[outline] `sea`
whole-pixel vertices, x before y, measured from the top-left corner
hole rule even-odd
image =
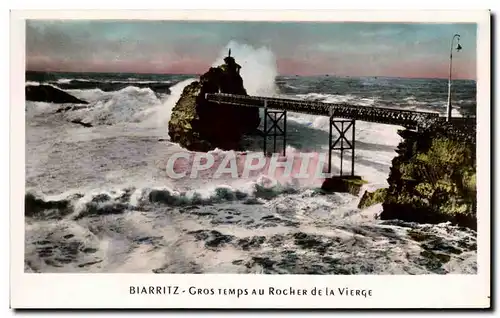
[[[381,203],[361,210],[357,207],[363,192],[386,187],[392,161],[401,138],[396,132],[404,127],[356,121],[355,173],[367,181],[359,194],[318,192],[320,184],[298,180],[282,180],[262,173],[248,178],[200,178],[170,179],[165,172],[165,163],[173,154],[187,150],[169,140],[168,124],[172,111],[185,86],[197,79],[199,74],[178,75],[161,74],[26,72],[26,85],[52,85],[90,104],[60,104],[26,101],[26,173],[25,272],[172,273],[316,274],[477,274],[476,231],[448,224],[419,224],[393,220],[380,220]],[[350,77],[331,74],[315,76],[284,76],[243,65],[242,75],[248,94],[364,106],[388,107],[445,114],[449,82],[445,79],[416,79],[381,77]],[[288,113],[287,156],[302,152],[321,154],[327,153],[329,124],[327,117]],[[453,116],[474,116],[476,111],[476,81],[454,80],[452,84]],[[220,157],[229,154],[242,156],[258,152],[262,137],[248,136],[249,148],[244,151],[227,151],[216,149],[210,152]],[[331,163],[338,172],[339,158],[337,153]],[[75,124],[74,120],[90,123],[92,127]]]

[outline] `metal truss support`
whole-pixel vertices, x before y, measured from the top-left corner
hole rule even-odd
[[[352,155],[351,166],[351,175],[354,176],[355,152],[355,119],[336,119],[332,116],[330,117],[329,134],[329,142],[328,165],[328,173],[331,173],[332,151],[335,150],[340,150],[340,176],[344,175],[343,174],[343,168],[344,152],[350,150]],[[338,132],[338,136],[334,142],[333,138],[334,128]],[[352,130],[351,140],[349,141],[347,137],[350,129]]]
[[[267,156],[267,141],[268,137],[273,137],[273,153],[277,153],[277,137],[283,137],[283,147],[282,152],[284,156],[286,153],[286,135],[287,131],[286,127],[287,119],[287,110],[268,110],[267,105],[267,101],[264,101],[264,142],[263,147],[264,155]],[[267,127],[268,123],[268,119],[271,124],[269,128]],[[280,126],[280,121],[282,121],[282,126]]]

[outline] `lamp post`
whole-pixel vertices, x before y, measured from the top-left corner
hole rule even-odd
[[[456,37],[457,39],[457,45],[456,49],[458,53],[462,48],[459,42],[460,40],[460,36],[459,34],[455,34],[452,39],[451,41],[450,54],[449,77],[448,88],[448,96],[447,111],[447,115],[446,120],[450,122],[452,109],[451,102],[451,88],[452,68],[452,62],[453,44]]]

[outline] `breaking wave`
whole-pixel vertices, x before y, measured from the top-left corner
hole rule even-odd
[[[103,91],[109,92],[118,91],[123,89],[129,86],[134,86],[140,88],[147,88],[155,92],[155,93],[168,94],[170,93],[170,88],[172,85],[172,81],[142,81],[138,80],[130,81],[121,81],[117,80],[107,81],[96,81],[85,79],[60,79],[55,82],[52,82],[51,84],[61,89],[69,90],[73,90],[77,89],[81,90],[86,89],[99,89]]]
[[[476,232],[447,224],[427,225],[395,221],[375,221],[380,205],[358,211],[354,206],[359,200],[337,194],[325,196],[311,190],[282,192],[279,196],[254,195],[228,187],[218,187],[207,194],[190,195],[166,188],[128,188],[117,191],[97,191],[93,193],[75,193],[57,197],[41,197],[30,193],[26,195],[26,217],[25,270],[29,272],[90,272],[219,273],[314,274],[421,274],[476,273]],[[254,192],[258,193],[258,187],[254,187]]]
[[[224,58],[228,55],[228,50],[231,49],[231,53],[242,67],[241,72],[245,88],[249,95],[273,96],[279,92],[275,82],[276,77],[278,74],[276,57],[272,51],[266,47],[262,47],[256,48],[250,45],[239,43],[235,41],[230,41],[220,53],[218,57],[212,66],[217,66],[224,63]]]
[[[284,185],[265,177],[261,177],[256,181],[230,185],[214,185],[199,189],[187,190],[182,191],[163,186],[155,186],[142,188],[128,187],[122,189],[102,190],[95,190],[84,192],[73,190],[68,193],[48,196],[30,191],[25,194],[25,216],[46,219],[57,219],[68,216],[73,219],[78,219],[84,217],[110,214],[123,213],[127,210],[131,211],[138,210],[142,211],[154,209],[157,204],[174,207],[178,206],[209,205],[227,202],[240,201],[246,204],[263,204],[264,200],[268,200],[287,193],[297,193],[299,189],[289,185]]]
[[[127,86],[117,91],[104,91],[100,88],[86,89],[67,89],[66,92],[78,98],[89,102],[89,104],[84,106],[71,104],[57,105],[47,103],[27,101],[27,111],[32,115],[44,113],[52,113],[63,112],[65,117],[69,121],[77,121],[90,124],[94,126],[103,125],[113,125],[125,123],[129,123],[142,124],[146,126],[158,127],[162,126],[166,128],[171,115],[172,110],[180,96],[184,88],[195,79],[189,79],[173,85],[170,90],[169,94],[158,94],[148,87]]]
[[[161,103],[161,99],[149,88],[141,88],[133,86],[128,86],[118,91],[112,92],[105,92],[99,89],[68,91],[73,95],[79,98],[86,100],[90,103],[87,107],[73,109],[66,111],[65,116],[70,120],[76,120],[94,125],[112,125],[122,123],[137,123],[142,122],[145,118],[144,112],[150,108]]]

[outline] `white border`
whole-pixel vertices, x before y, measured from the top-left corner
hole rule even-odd
[[[488,11],[368,11],[297,10],[265,11],[219,10],[127,11],[74,10],[70,11],[12,11],[11,16],[11,126],[10,142],[11,180],[11,307],[16,308],[408,308],[489,308],[490,282],[490,114],[490,16]],[[478,275],[422,275],[418,276],[394,275],[352,276],[312,275],[222,275],[90,274],[24,274],[24,159],[25,129],[24,106],[24,38],[24,22],[25,18],[50,19],[103,19],[236,20],[265,21],[375,21],[398,22],[478,22],[477,65],[478,139]],[[129,285],[177,285],[186,290],[191,286],[214,288],[245,288],[290,287],[309,289],[316,287],[341,287],[372,289],[374,296],[367,298],[350,297],[274,296],[247,296],[238,298],[231,296],[189,296],[185,294],[174,296],[137,296],[128,294]]]

